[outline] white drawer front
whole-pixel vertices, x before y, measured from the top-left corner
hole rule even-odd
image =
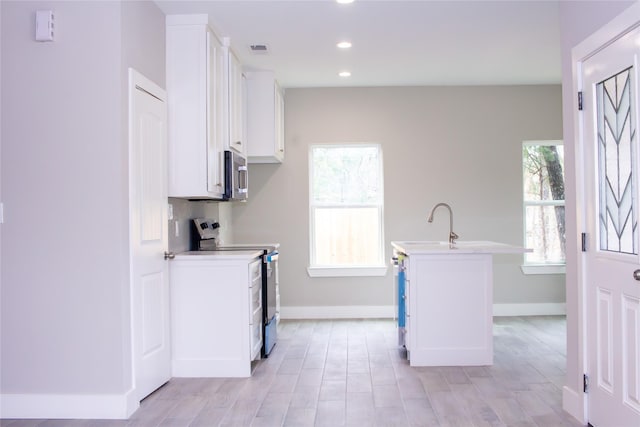
[[[255,359],[259,354],[262,344],[263,337],[262,335],[261,312],[259,310],[253,318],[253,322],[250,326],[251,344],[251,360]]]
[[[252,325],[257,314],[258,318],[262,310],[262,290],[261,286],[254,286],[251,288],[250,297],[251,298],[250,305],[250,317],[249,321]]]

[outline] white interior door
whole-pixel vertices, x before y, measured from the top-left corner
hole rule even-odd
[[[638,219],[640,194],[638,135],[638,62],[640,54],[640,27],[633,29],[582,62],[582,74],[584,107],[585,201],[586,206],[585,221],[589,242],[585,258],[585,279],[588,388],[588,421],[595,426],[640,426],[640,263]]]
[[[130,68],[130,178],[130,230],[133,363],[136,395],[139,401],[169,380],[171,373],[168,268],[164,255],[168,248],[167,197],[167,113],[164,90]]]

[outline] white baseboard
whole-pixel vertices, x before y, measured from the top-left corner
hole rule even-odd
[[[280,315],[282,319],[322,319],[377,318],[394,318],[396,315],[396,306],[281,306],[280,311]],[[566,314],[565,303],[534,303],[530,304],[493,304],[493,315],[497,317],[510,316],[560,315]]]
[[[562,403],[563,409],[572,416],[577,419],[580,423],[585,424],[587,423],[587,416],[585,412],[586,404],[586,396],[584,393],[578,392],[566,386],[563,387]]]
[[[330,319],[385,318],[394,318],[396,310],[395,306],[281,306],[280,311],[281,319]]]
[[[0,394],[0,418],[5,419],[15,418],[20,419],[127,419],[139,408],[139,402],[134,398],[135,392],[132,390],[124,394],[86,395],[63,395],[55,394],[51,395],[39,394]]]
[[[493,304],[493,313],[494,317],[515,316],[525,316],[548,315],[566,315],[566,303],[532,303],[530,304]]]

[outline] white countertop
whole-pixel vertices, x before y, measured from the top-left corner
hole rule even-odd
[[[176,254],[175,258],[182,260],[251,260],[262,255],[263,251],[259,250],[235,250],[233,251],[188,251]]]
[[[532,250],[523,247],[510,245],[491,241],[463,241],[458,241],[452,246],[446,241],[391,241],[393,248],[407,255],[418,255],[441,254],[455,255],[458,254],[477,254],[481,253],[490,254],[503,254],[533,252]]]

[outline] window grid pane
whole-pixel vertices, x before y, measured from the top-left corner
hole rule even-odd
[[[523,150],[523,170],[524,198],[526,201],[545,200],[564,200],[564,147],[561,145],[524,145]]]
[[[314,208],[315,264],[319,266],[374,265],[379,265],[381,257],[379,249],[380,234],[379,229],[379,208]]]
[[[526,206],[525,214],[526,218],[526,247],[533,249],[533,252],[525,254],[525,261],[528,263],[565,263],[565,257],[564,244],[560,237],[558,223],[558,218],[564,218],[564,206]]]
[[[313,190],[313,203],[350,204],[374,204],[379,202],[381,198],[381,191],[379,167],[379,152],[378,147],[370,146],[355,147],[351,146],[318,146],[312,148]]]

